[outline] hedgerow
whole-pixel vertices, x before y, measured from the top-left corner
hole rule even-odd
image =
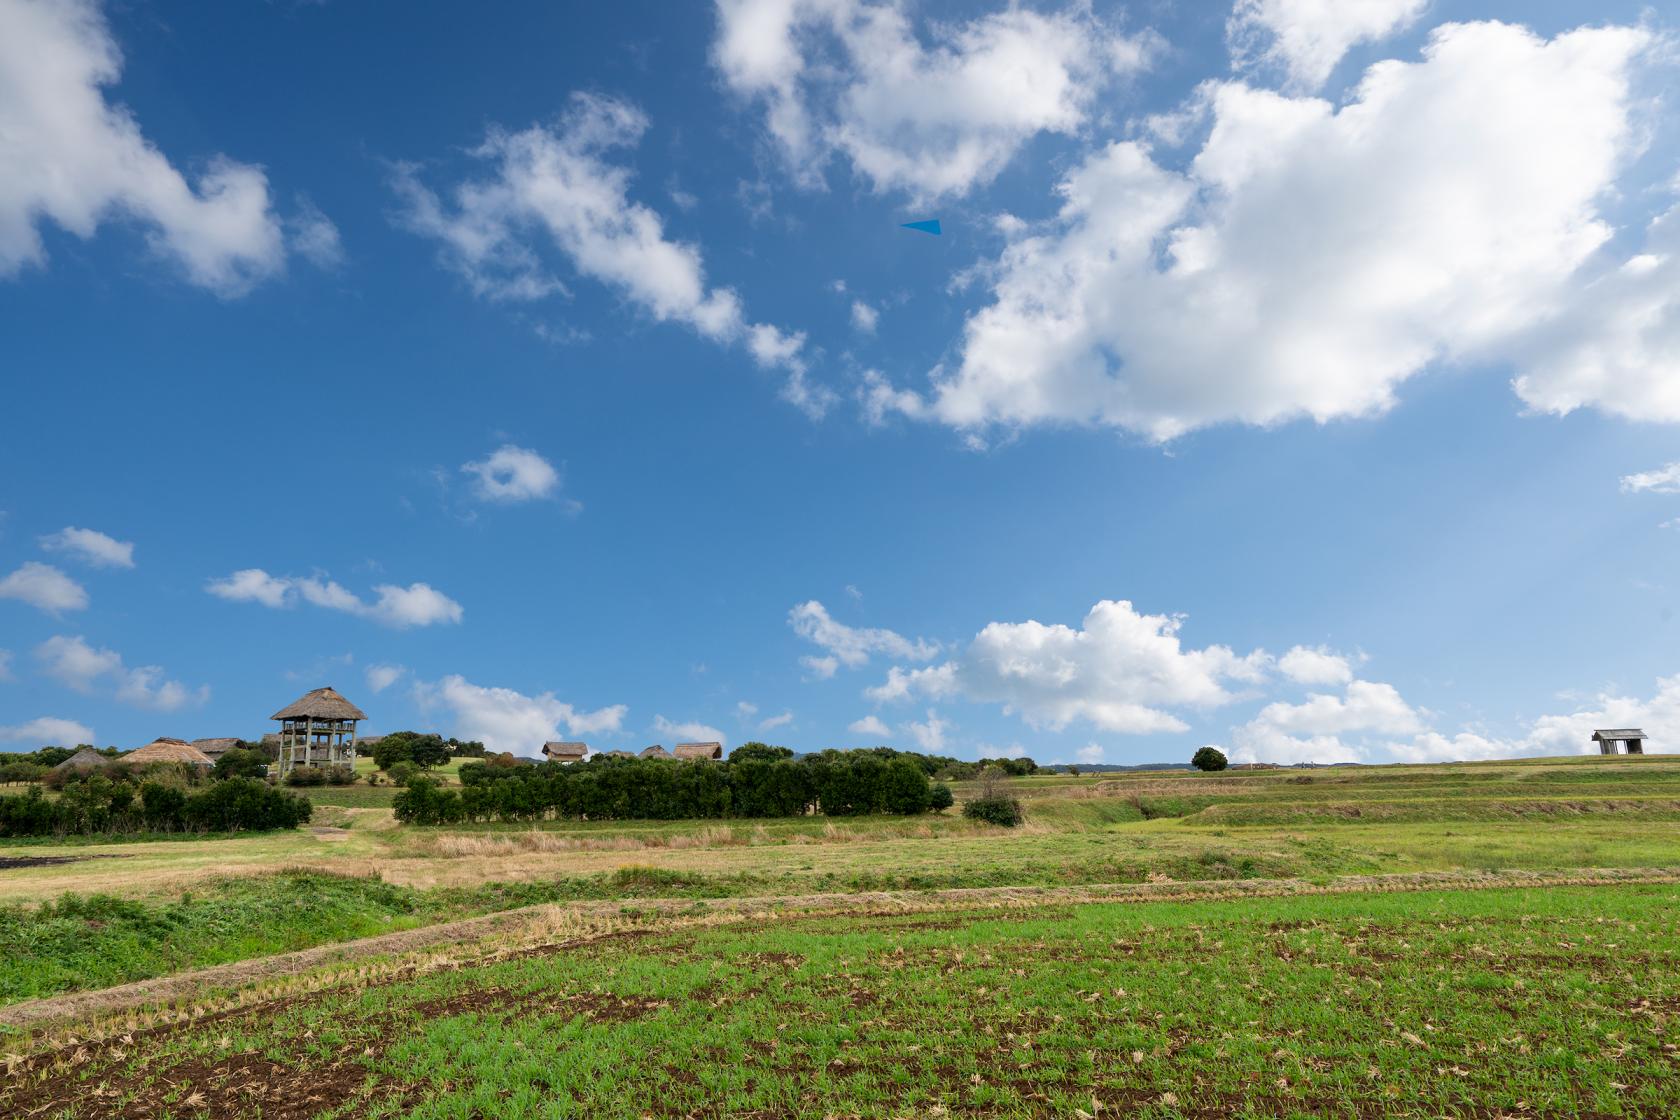
[[[911,758],[889,751],[827,751],[797,759],[768,759],[753,752],[725,762],[600,758],[573,764],[548,763],[508,768],[472,763],[461,766],[462,790],[445,789],[426,777],[416,777],[396,797],[392,806],[398,820],[416,824],[554,819],[704,819],[784,817],[816,812],[837,817],[875,813],[920,814],[931,808],[932,794],[926,771]]]
[[[232,832],[296,828],[312,816],[312,802],[250,778],[232,778],[192,791],[149,781],[137,787],[97,775],[68,785],[60,797],[48,800],[37,786],[20,796],[0,797],[0,837],[139,833],[144,832]]]

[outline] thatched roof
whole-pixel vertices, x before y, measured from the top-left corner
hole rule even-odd
[[[197,766],[209,767],[214,765],[212,760],[187,741],[169,738],[159,738],[151,743],[121,757],[120,762],[131,765],[144,765],[152,763],[184,763]]]
[[[90,747],[84,746],[69,758],[53,767],[53,772],[89,771],[110,765],[113,760]]]
[[[312,690],[269,718],[276,720],[314,718],[330,720],[366,720],[366,715],[332,687],[328,686]]]
[[[722,758],[723,752],[721,744],[717,742],[706,742],[704,743],[682,743],[675,746],[672,753],[677,759],[700,760],[716,760]]]
[[[1609,729],[1595,730],[1592,737],[1593,741],[1601,741],[1642,740],[1648,737],[1641,729]]]
[[[213,760],[218,758],[229,750],[237,748],[242,740],[236,737],[223,737],[219,738],[204,738],[193,740],[191,745]]]
[[[640,753],[640,757],[645,758],[671,758],[674,756],[662,746],[656,744],[643,749]]]
[[[626,750],[616,749],[604,753],[605,757],[624,758],[633,758],[637,757],[634,753]]]
[[[582,742],[570,742],[552,741],[544,744],[542,754],[551,759],[560,759],[573,760],[580,759],[586,756],[588,752],[587,744]]]

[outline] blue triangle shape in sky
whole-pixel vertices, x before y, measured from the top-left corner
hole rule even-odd
[[[941,235],[941,225],[938,219],[927,220],[902,223],[902,227],[935,235]]]

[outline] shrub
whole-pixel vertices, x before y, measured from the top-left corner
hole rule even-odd
[[[948,785],[942,783],[931,785],[929,807],[935,811],[942,811],[951,807],[954,803],[954,797],[952,791]]]
[[[285,782],[288,786],[299,787],[313,787],[325,785],[328,779],[325,768],[301,765],[295,767],[286,775]]]
[[[336,786],[342,786],[354,784],[358,780],[358,776],[352,765],[333,765],[326,768],[327,783]]]
[[[979,798],[966,802],[962,810],[964,817],[983,821],[1005,827],[1015,827],[1022,823],[1024,816],[1021,804],[1016,798],[1004,796],[992,796]]]
[[[1222,771],[1228,767],[1227,757],[1218,749],[1211,746],[1204,746],[1194,753],[1191,760],[1191,765],[1197,769],[1206,772]]]
[[[259,752],[238,748],[232,748],[223,753],[216,761],[212,771],[212,777],[218,781],[236,777],[261,778],[266,775],[268,766],[266,757]]]
[[[407,786],[416,775],[421,774],[421,767],[413,761],[405,759],[394,763],[387,771],[393,782],[400,786]]]

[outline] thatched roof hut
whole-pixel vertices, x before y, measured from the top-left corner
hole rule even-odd
[[[332,687],[328,686],[312,690],[269,718],[275,720],[314,719],[328,721],[351,720],[364,720],[368,716]]]
[[[84,745],[75,754],[52,768],[52,773],[63,773],[78,772],[85,773],[101,769],[112,764],[113,760]]]
[[[238,748],[242,740],[236,737],[221,737],[219,738],[204,738],[192,740],[191,745],[197,749],[213,761],[218,759],[229,750]]]
[[[682,743],[675,746],[672,753],[675,758],[687,760],[720,760],[723,755],[722,745],[717,742],[707,742],[703,743]]]
[[[618,749],[605,752],[605,757],[614,758],[634,758],[638,756],[634,753],[626,750]]]
[[[668,759],[674,756],[661,745],[656,744],[643,749],[640,753],[640,757],[645,758],[659,758]]]
[[[544,744],[542,748],[542,754],[551,761],[570,762],[582,760],[588,753],[587,743],[581,742],[571,742],[551,741]]]
[[[118,761],[127,765],[145,765],[155,763],[179,763],[208,768],[214,765],[213,761],[187,741],[165,737],[157,739],[151,743],[121,757]]]

